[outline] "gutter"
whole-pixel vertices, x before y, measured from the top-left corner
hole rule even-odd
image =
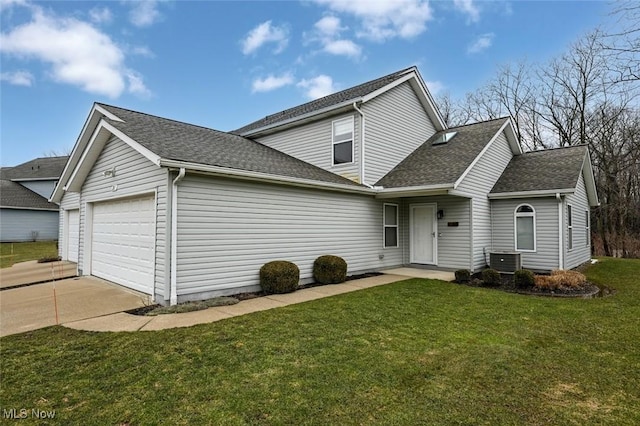
[[[172,182],[171,229],[171,266],[170,289],[170,304],[173,305],[177,304],[177,224],[178,201],[177,197],[178,193],[178,183],[186,176],[186,168],[181,167],[177,176]]]

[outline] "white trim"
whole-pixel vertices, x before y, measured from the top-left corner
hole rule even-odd
[[[101,119],[99,127],[103,127],[115,136],[130,146],[152,162],[158,166],[161,158],[161,157],[151,151],[110,124]]]
[[[590,151],[587,146],[587,153],[584,160],[583,165],[581,172],[584,170],[586,164],[587,173],[583,175],[584,179],[585,187],[587,193],[587,197],[589,206],[594,207],[600,206],[600,202],[598,197],[594,174],[591,160]]]
[[[573,213],[573,205],[568,203],[567,204],[567,216],[566,220],[567,232],[567,252],[571,252],[574,248],[573,239],[574,220]]]
[[[564,207],[564,202],[559,192],[556,196],[558,203],[558,241],[559,249],[558,247],[559,253],[559,268],[560,270],[564,269],[564,219],[563,215]]]
[[[514,247],[515,251],[527,253],[533,253],[537,252],[537,234],[536,211],[534,207],[529,204],[524,203],[518,205],[514,210],[513,216],[514,218]],[[518,248],[518,232],[517,219],[520,217],[531,217],[533,221],[533,249],[522,249]],[[518,209],[525,206],[531,208],[533,212],[518,212]]]
[[[120,122],[124,122],[125,121],[121,119],[104,108],[97,104],[95,104],[94,109],[99,112],[104,116],[108,118],[109,119]]]
[[[491,146],[503,131],[511,122],[507,119],[503,125],[499,129],[481,151],[474,159],[471,163],[454,183],[453,188],[456,189],[461,183],[464,179],[471,171],[480,160],[483,155],[488,151]]]
[[[0,206],[0,209],[8,209],[19,210],[38,211],[47,211],[58,212],[60,208],[56,209],[34,208],[25,207],[7,206]]]
[[[529,191],[509,192],[488,194],[488,199],[501,199],[524,198],[554,197],[558,194],[572,194],[575,192],[575,188],[566,188],[562,189],[542,190]]]
[[[170,305],[176,305],[178,296],[177,291],[177,278],[178,254],[177,250],[178,238],[178,184],[186,175],[186,168],[180,168],[178,175],[172,181],[171,216],[171,245],[170,249],[171,257],[170,261],[171,267],[169,286],[170,286]]]
[[[157,261],[156,254],[157,250],[158,234],[157,222],[158,210],[158,190],[157,186],[154,190],[154,205],[153,220],[154,238],[152,254],[153,264],[152,279],[152,283],[151,302],[154,303],[156,296],[156,273]]]
[[[585,214],[585,230],[586,246],[584,247],[591,247],[591,238],[590,231],[591,233],[590,218],[590,212],[589,208],[584,210]]]
[[[74,181],[76,178],[82,165],[92,148],[99,135],[102,129],[99,124],[94,130],[78,162],[72,171],[71,175],[67,181],[67,183],[63,188],[64,191],[68,191],[68,188],[72,186]]]
[[[409,187],[385,188],[380,189],[375,187],[376,191],[376,198],[393,198],[409,196],[434,195],[446,195],[449,190],[453,188],[453,185],[449,184],[442,185],[441,183],[436,185],[429,185]]]
[[[408,70],[404,77],[399,78],[388,84],[362,97],[362,102],[365,103],[394,88],[405,82],[410,80],[415,77],[415,70]]]
[[[42,181],[58,181],[59,179],[59,175],[58,177],[54,177],[34,178],[17,178],[9,179],[10,181],[18,183],[21,182]]]
[[[437,211],[437,203],[418,203],[409,205],[409,253],[410,263],[434,265],[438,265],[438,234]],[[432,244],[433,262],[416,262],[413,251],[413,241],[414,213],[415,208],[419,208],[421,207],[431,207],[433,212],[432,223]]]
[[[256,172],[217,166],[208,165],[197,163],[160,159],[160,166],[175,168],[185,168],[192,172],[201,172],[201,173],[228,177],[243,178],[247,180],[292,185],[292,186],[309,187],[323,189],[330,189],[338,191],[353,193],[358,193],[372,195],[376,193],[375,190],[361,186],[323,182],[313,180],[283,176],[274,175],[260,172]]]
[[[383,249],[396,248],[400,247],[400,235],[399,231],[400,227],[399,222],[399,204],[395,203],[383,203]],[[386,206],[394,206],[396,209],[396,225],[386,225]],[[386,246],[386,227],[392,228],[390,227],[395,227],[396,231],[396,246]]]
[[[360,150],[359,160],[360,164],[360,183],[366,186],[370,186],[366,182],[365,175],[366,171],[365,166],[365,145],[366,125],[366,121],[364,113],[357,105],[354,101],[353,107],[360,115],[361,119],[360,120],[360,142],[359,146]]]
[[[470,233],[469,231],[470,254],[470,270],[472,273],[475,272],[474,245],[474,232],[473,209],[473,198],[468,200],[469,204],[469,225]],[[493,223],[491,213],[491,203],[489,203],[490,214],[489,216],[490,222],[490,226],[491,238],[493,238],[492,223]],[[486,264],[486,258],[483,251],[483,256],[485,259]]]
[[[83,275],[92,275],[92,254],[93,248],[92,244],[93,240],[93,202],[84,202],[84,233],[81,239],[83,240],[83,257],[82,261],[83,267]]]
[[[349,115],[351,116],[344,117],[334,120],[332,120],[331,125],[332,136],[331,137],[331,163],[332,167],[338,167],[355,163],[355,120],[353,115]],[[349,143],[347,142],[351,142],[351,161],[349,162],[335,163],[335,145]],[[335,139],[336,136],[335,131],[335,127],[336,123],[345,122],[349,120],[351,121],[351,141],[347,140],[336,142]]]

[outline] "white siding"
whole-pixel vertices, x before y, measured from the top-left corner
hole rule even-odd
[[[473,222],[473,269],[478,270],[486,266],[485,253],[491,246],[491,214],[490,203],[487,195],[507,166],[513,155],[503,131],[494,141],[459,185],[457,189],[473,196],[472,218]]]
[[[402,264],[402,248],[383,248],[383,234],[382,215],[384,202],[373,197],[283,186],[187,175],[178,188],[178,262],[177,275],[179,300],[213,292],[227,293],[259,285],[259,269],[264,263],[274,260],[287,260],[296,263],[300,269],[302,282],[307,281],[312,277],[312,262],[320,255],[329,254],[341,256],[347,261],[349,273],[398,265]]]
[[[586,219],[585,212],[589,210],[588,202],[583,174],[581,173],[578,182],[575,193],[567,196],[564,208],[564,230],[566,254],[565,257],[565,269],[572,269],[590,260],[591,252],[590,241],[587,240],[585,230]],[[568,220],[566,212],[566,205],[572,204],[573,218],[573,249],[568,251]]]
[[[44,180],[42,181],[23,181],[17,182],[21,185],[38,194],[47,199],[51,196],[56,184],[57,180]]]
[[[365,115],[365,182],[370,185],[374,184],[435,133],[435,129],[417,96],[407,81],[364,104],[361,108]]]
[[[164,298],[165,275],[166,219],[167,193],[166,189],[167,175],[168,171],[155,165],[132,148],[117,138],[112,137],[107,143],[87,177],[82,187],[80,205],[80,239],[79,268],[83,267],[85,250],[90,249],[86,244],[87,203],[110,200],[134,195],[151,194],[157,192],[156,206],[155,289],[157,298]],[[115,177],[104,177],[103,172],[114,167],[116,171]]]
[[[403,264],[410,264],[410,243],[409,238],[410,232],[409,225],[410,204],[437,203],[437,210],[444,211],[444,219],[437,219],[437,230],[438,234],[437,249],[438,254],[437,266],[441,268],[454,269],[468,269],[470,265],[470,214],[469,210],[470,200],[466,198],[450,196],[435,196],[431,197],[409,198],[402,200],[401,217],[401,244],[403,248]],[[458,222],[458,226],[447,226],[453,222]]]
[[[559,268],[558,223],[558,201],[554,198],[540,198],[505,200],[493,200],[491,206],[492,213],[493,245],[493,251],[515,251],[515,233],[514,216],[516,207],[522,204],[530,204],[535,210],[536,242],[536,252],[522,252],[523,268],[533,270],[548,271]]]
[[[54,240],[58,240],[59,224],[58,217],[59,215],[57,211],[44,211],[2,208],[0,211],[0,241],[5,242],[17,242]]]
[[[261,143],[316,166],[353,180],[359,182],[360,176],[360,119],[358,114],[352,112],[317,121],[260,138],[255,139]],[[346,117],[354,117],[354,162],[349,164],[333,165],[332,121]]]

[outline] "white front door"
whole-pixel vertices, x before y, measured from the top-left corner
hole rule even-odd
[[[411,263],[424,264],[436,264],[437,256],[437,239],[436,204],[410,205],[410,226],[411,230],[410,237],[410,251]]]

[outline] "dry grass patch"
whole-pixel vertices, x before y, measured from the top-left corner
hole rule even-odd
[[[584,287],[587,283],[587,279],[585,275],[579,272],[570,270],[553,270],[550,276],[539,275],[535,276],[535,287],[540,289],[552,291],[557,290],[561,290],[578,289]]]

